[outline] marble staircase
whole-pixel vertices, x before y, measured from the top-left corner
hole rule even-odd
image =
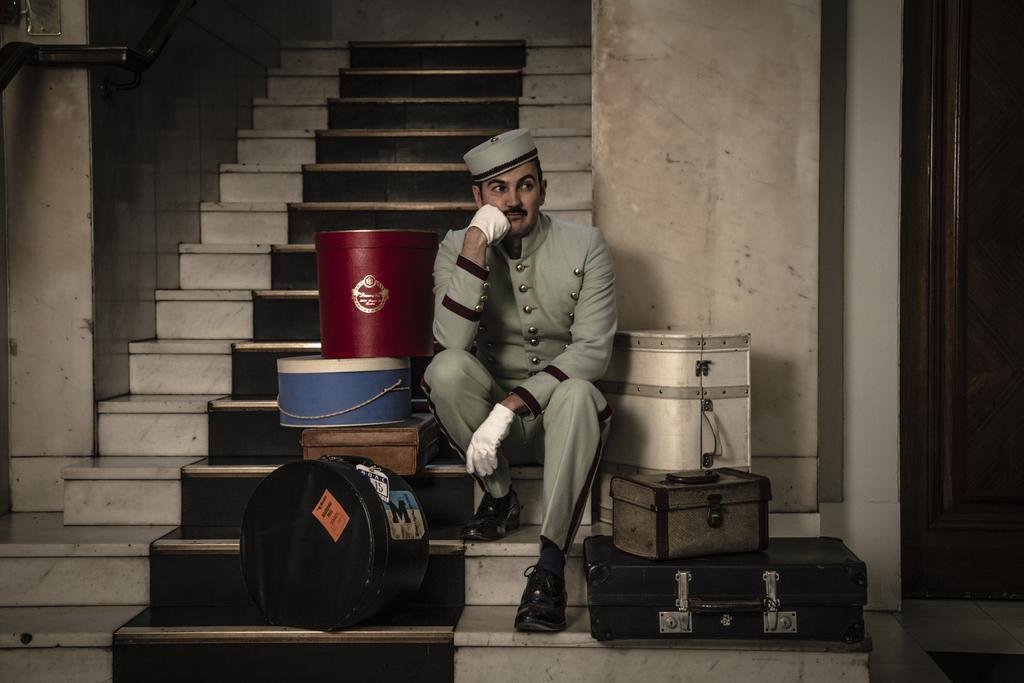
[[[755,674],[775,680],[867,680],[865,648],[802,644],[600,643],[589,638],[581,539],[605,531],[595,502],[569,556],[570,629],[560,635],[517,634],[511,623],[525,581],[521,574],[535,559],[542,502],[537,468],[516,468],[513,475],[525,509],[523,527],[500,543],[463,543],[454,532],[475,507],[474,488],[456,461],[443,458],[410,480],[432,524],[431,558],[421,604],[379,623],[331,634],[267,626],[248,599],[238,565],[238,529],[245,500],[260,480],[280,464],[298,458],[297,433],[279,428],[267,373],[276,354],[317,352],[317,298],[310,272],[312,235],[324,228],[462,227],[474,208],[449,185],[465,140],[512,124],[534,128],[553,200],[544,208],[569,220],[590,223],[590,48],[585,45],[549,41],[527,44],[519,93],[489,97],[486,106],[513,119],[480,121],[481,101],[433,101],[419,93],[347,97],[345,88],[363,88],[350,68],[395,52],[400,65],[381,65],[375,79],[395,77],[395,90],[409,87],[399,66],[414,54],[420,71],[434,68],[429,48],[301,42],[282,46],[281,68],[268,71],[266,97],[253,100],[252,129],[237,131],[237,161],[220,165],[220,201],[200,204],[200,242],[179,247],[180,288],[156,292],[157,338],[130,344],[130,395],[98,402],[98,458],[64,468],[64,514],[10,515],[0,525],[0,570],[13,581],[0,581],[0,669],[18,673],[17,679],[131,680],[232,679],[272,680],[335,671],[342,660],[352,676],[430,680],[619,679],[631,676],[701,681],[731,680]],[[398,183],[407,172],[435,174],[428,194],[384,198],[346,192],[350,182]],[[816,535],[816,521],[809,515],[773,515],[774,530]],[[447,136],[412,124],[440,112],[471,124]],[[472,47],[447,50],[449,64],[473,58]],[[402,126],[382,126],[398,116]],[[366,159],[366,149],[384,158]]]

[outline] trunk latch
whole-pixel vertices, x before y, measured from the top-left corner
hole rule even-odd
[[[690,572],[684,571],[677,571],[675,575],[677,586],[677,593],[676,606],[679,611],[671,612],[659,612],[659,633],[692,633],[692,614],[689,608],[689,583],[691,576]]]
[[[766,595],[764,605],[764,633],[797,633],[797,615],[795,611],[779,611],[781,603],[778,597],[778,589],[779,575],[777,571],[768,570],[763,573]]]
[[[722,495],[718,494],[712,494],[708,496],[707,501],[709,506],[707,516],[707,523],[710,528],[720,528],[723,523],[723,518]]]

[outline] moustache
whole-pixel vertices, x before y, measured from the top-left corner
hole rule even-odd
[[[522,217],[526,216],[526,212],[521,210],[512,210],[504,212],[508,218],[514,217]]]

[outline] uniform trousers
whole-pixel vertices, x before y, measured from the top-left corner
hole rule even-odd
[[[610,422],[611,411],[605,399],[591,382],[570,378],[558,384],[541,416],[517,415],[513,420],[509,434],[499,448],[495,473],[476,479],[482,488],[495,497],[507,495],[511,487],[510,465],[543,465],[544,514],[540,535],[568,552],[581,521],[596,473]],[[488,416],[495,404],[503,400],[521,380],[494,378],[474,355],[459,349],[446,349],[435,355],[424,375],[423,387],[429,398],[430,407],[442,431],[463,459],[474,432]]]

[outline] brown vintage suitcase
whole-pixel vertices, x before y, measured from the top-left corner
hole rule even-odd
[[[314,460],[326,456],[356,456],[370,458],[377,465],[404,476],[416,474],[419,470],[434,459],[439,450],[439,433],[435,418],[429,414],[414,414],[410,420],[386,425],[307,429],[302,431],[301,442],[305,459]]]
[[[709,473],[692,471],[613,478],[611,482],[611,496],[613,500],[613,543],[621,551],[654,560],[674,559],[725,553],[745,552],[764,549],[768,542],[768,502],[771,498],[770,482],[766,477],[730,468],[722,468]]]

